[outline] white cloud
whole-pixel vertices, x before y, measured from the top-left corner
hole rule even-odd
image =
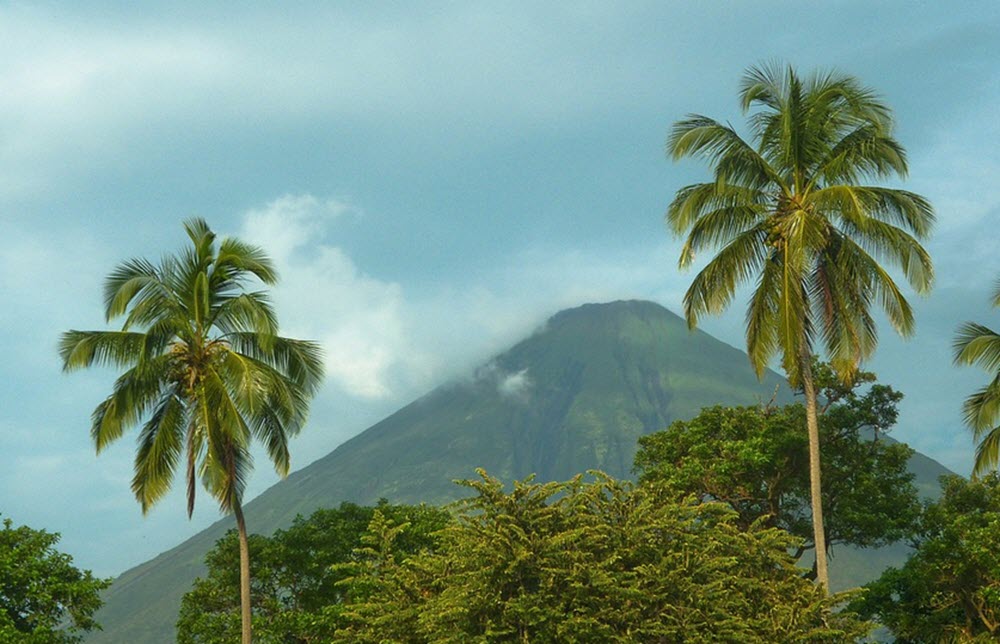
[[[276,263],[282,281],[272,291],[284,335],[319,340],[325,349],[327,378],[345,392],[362,399],[393,399],[402,402],[447,379],[463,376],[489,357],[530,333],[549,316],[563,308],[589,302],[628,298],[656,299],[677,310],[684,278],[663,270],[672,263],[675,249],[668,241],[641,258],[628,253],[598,255],[554,249],[529,249],[477,276],[475,283],[436,285],[406,293],[401,283],[374,278],[356,264],[344,248],[326,242],[340,217],[359,210],[346,199],[323,200],[312,195],[286,195],[245,213],[240,237],[263,247]],[[502,383],[512,394],[531,384],[526,374],[513,374],[509,383]]]
[[[252,209],[244,215],[244,232],[257,243],[265,246],[269,255],[279,263],[286,265],[294,261],[294,254],[298,251],[322,238],[329,223],[338,217],[354,210],[347,202],[333,199],[323,201],[311,195],[294,195],[288,194],[276,199],[260,209]]]
[[[335,218],[354,209],[344,201],[319,199],[310,195],[287,195],[246,213],[241,237],[265,248],[276,264],[282,280],[273,292],[283,335],[317,340],[324,346],[327,377],[350,394],[363,398],[384,398],[392,396],[396,386],[407,384],[410,378],[425,369],[425,357],[413,346],[407,324],[402,289],[397,283],[383,281],[363,273],[341,248],[323,243],[321,239]]]
[[[527,368],[514,373],[508,374],[498,383],[498,391],[502,396],[518,400],[525,400],[528,396],[533,383],[528,374]]]

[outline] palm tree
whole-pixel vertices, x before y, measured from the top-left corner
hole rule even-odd
[[[977,446],[973,475],[978,476],[991,469],[995,469],[1000,459],[1000,335],[985,326],[966,321],[960,328],[954,343],[955,363],[968,365],[977,364],[995,375],[987,385],[967,398],[963,406],[965,422],[973,431]],[[1000,280],[995,284],[992,296],[992,305],[1000,308]]]
[[[918,292],[926,292],[934,281],[931,260],[919,241],[928,235],[934,219],[932,207],[923,197],[906,191],[867,184],[871,180],[907,174],[905,151],[891,135],[892,114],[876,95],[853,78],[836,73],[821,73],[802,80],[793,68],[774,65],[750,68],[743,77],[740,94],[742,111],[746,114],[753,143],[746,142],[731,126],[696,114],[674,124],[666,148],[674,160],[689,156],[704,158],[714,169],[714,181],[682,187],[669,207],[665,218],[676,235],[686,234],[678,265],[689,268],[701,250],[717,251],[693,281],[684,298],[685,317],[693,329],[702,315],[722,313],[741,285],[753,284],[746,315],[746,338],[750,361],[760,377],[777,354],[791,384],[805,393],[810,451],[811,493],[817,582],[829,589],[822,513],[817,402],[810,360],[820,342],[837,374],[846,382],[877,345],[877,329],[871,310],[876,303],[903,337],[913,332],[912,309],[883,264],[895,265]]]
[[[289,473],[288,439],[299,431],[306,419],[308,404],[323,377],[320,350],[315,343],[279,337],[275,314],[264,292],[244,289],[253,278],[267,285],[276,283],[276,272],[261,249],[228,237],[216,246],[216,236],[202,219],[193,219],[183,225],[193,245],[176,256],[166,256],[158,266],[142,258],[121,263],[106,279],[104,294],[107,321],[125,316],[121,331],[70,331],[62,335],[59,349],[65,372],[100,364],[124,369],[108,397],[93,411],[91,433],[98,453],[134,426],[140,425],[132,488],[144,515],[168,490],[180,461],[185,461],[188,517],[193,513],[197,477],[223,510],[235,516],[240,541],[242,630],[244,643],[251,642],[249,561],[246,526],[242,510],[242,496],[252,465],[250,446],[253,439],[260,441],[281,477]]]

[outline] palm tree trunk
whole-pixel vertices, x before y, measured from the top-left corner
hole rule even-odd
[[[827,563],[827,552],[822,508],[820,446],[818,422],[818,404],[811,366],[811,357],[807,352],[800,359],[800,377],[806,401],[806,412],[809,447],[810,495],[814,536],[817,583],[829,593],[829,579]]]
[[[242,644],[251,644],[252,640],[251,628],[250,573],[248,540],[246,526],[241,506],[238,500],[233,503],[233,510],[237,523],[240,553],[240,587],[241,621]]]

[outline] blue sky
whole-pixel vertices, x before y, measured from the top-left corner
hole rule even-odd
[[[567,305],[624,298],[650,298],[676,311],[691,275],[675,270],[679,246],[663,227],[662,214],[677,188],[707,176],[698,163],[671,164],[662,153],[670,123],[693,111],[741,124],[736,98],[740,73],[751,64],[780,59],[805,70],[835,66],[876,88],[896,111],[898,137],[909,151],[912,172],[903,185],[932,199],[940,222],[929,244],[939,278],[932,296],[916,299],[917,334],[903,343],[883,324],[881,347],[869,367],[907,395],[894,435],[963,474],[970,470],[973,448],[958,411],[963,397],[986,381],[983,373],[951,366],[950,338],[963,320],[1000,324],[986,297],[1000,269],[996,240],[1000,168],[1000,6],[995,3],[837,2],[419,3],[285,3],[249,10],[237,3],[92,4],[0,3],[0,274],[3,386],[0,397],[0,512],[18,522],[63,533],[62,547],[98,574],[115,574],[172,546],[219,517],[205,496],[188,523],[179,489],[143,518],[130,492],[132,437],[96,457],[89,438],[89,413],[110,388],[112,372],[61,374],[55,347],[60,331],[103,327],[100,283],[116,263],[133,256],[158,257],[183,245],[182,219],[199,214],[219,232],[255,240],[276,259],[284,280],[274,292],[284,334],[321,340],[327,352],[328,378],[314,405],[311,423],[293,445],[293,465],[299,468],[443,380],[460,375]],[[739,303],[724,317],[706,320],[703,328],[732,344],[743,346]],[[255,495],[277,480],[261,458],[249,492]]]

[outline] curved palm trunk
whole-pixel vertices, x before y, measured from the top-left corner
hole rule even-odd
[[[251,628],[250,576],[248,538],[245,521],[239,501],[235,501],[233,505],[233,511],[236,519],[239,539],[240,559],[240,591],[242,644],[252,644]]]
[[[806,410],[809,450],[810,497],[814,535],[817,583],[829,593],[829,579],[827,563],[827,552],[822,508],[820,448],[818,421],[818,405],[811,367],[811,358],[807,355],[800,359],[800,376],[806,400]]]

